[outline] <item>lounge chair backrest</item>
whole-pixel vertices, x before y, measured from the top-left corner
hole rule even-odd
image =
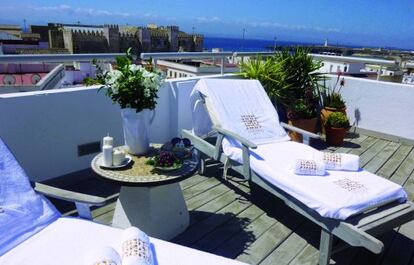
[[[58,218],[60,214],[51,203],[42,196],[35,193],[26,174],[17,161],[4,142],[0,138],[0,256],[12,248],[44,228]]]
[[[285,131],[280,125],[277,112],[259,81],[255,80],[231,79],[201,79],[196,84],[191,95],[193,107],[193,132],[198,135],[206,134],[210,128],[211,124],[232,131],[257,144],[285,141],[290,140]],[[206,117],[206,115],[201,108],[197,97],[204,100],[210,121]]]

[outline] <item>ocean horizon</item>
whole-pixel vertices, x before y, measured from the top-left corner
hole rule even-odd
[[[228,38],[220,37],[209,37],[205,36],[204,41],[204,48],[210,51],[214,48],[220,48],[224,51],[268,51],[272,49],[270,48],[275,46],[275,42],[271,40],[249,39]],[[312,43],[298,42],[280,41],[276,41],[276,45],[286,47],[284,46],[297,45],[323,45],[323,43]]]
[[[247,39],[233,38],[216,37],[212,37],[204,36],[204,49],[210,51],[214,48],[220,48],[224,51],[231,51],[235,52],[240,51],[247,51],[245,52],[254,51],[271,51],[275,44],[274,40]],[[277,40],[276,42],[276,46],[280,47],[295,46],[316,46],[318,45],[321,46],[325,44],[323,42],[319,43],[286,41]],[[339,45],[340,47],[357,48],[369,47],[372,48],[377,48],[379,47],[374,47],[359,45],[349,45],[338,43],[340,44],[329,44],[335,46]],[[401,50],[400,48],[392,47],[385,47],[383,48]]]

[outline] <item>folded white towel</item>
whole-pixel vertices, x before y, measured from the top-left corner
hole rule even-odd
[[[357,171],[361,168],[359,166],[360,160],[359,156],[351,154],[339,153],[335,153],[321,152],[319,155],[318,160],[322,160],[325,164],[326,170],[334,170],[353,171]]]
[[[135,227],[131,227],[124,230],[122,237],[122,265],[153,265],[153,256],[151,250],[149,238],[144,232]]]
[[[93,251],[88,251],[84,259],[84,264],[87,265],[121,265],[121,259],[118,253],[114,248],[107,246],[103,247],[102,247],[91,250]]]
[[[322,176],[326,174],[325,168],[325,164],[321,162],[314,160],[302,159],[298,159],[293,166],[293,170],[295,174],[302,175],[315,175]]]

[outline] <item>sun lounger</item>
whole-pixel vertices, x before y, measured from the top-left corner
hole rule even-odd
[[[0,138],[0,265],[22,264],[39,265],[70,265],[74,264],[79,265],[84,264],[84,258],[88,251],[95,248],[109,246],[121,253],[122,235],[123,230],[100,224],[84,219],[72,217],[61,217],[61,215],[50,202],[32,188],[26,174]],[[220,264],[238,265],[243,263],[208,253],[189,248],[154,238],[150,238],[151,247],[155,260],[155,264],[161,265]],[[75,202],[80,214],[87,219],[92,217],[89,209],[89,205],[102,205],[107,201],[103,198],[63,190],[41,184],[36,184],[35,189],[49,196]]]
[[[304,142],[309,143],[309,138],[319,138],[319,136],[279,122],[277,113],[258,80],[211,79],[201,79],[196,85],[192,93],[193,123],[193,131],[183,130],[183,136],[189,138],[200,153],[201,158],[207,157],[224,162],[224,176],[230,167],[242,174],[245,179],[261,187],[280,198],[290,207],[321,227],[321,234],[319,264],[329,264],[332,248],[333,237],[336,236],[351,246],[363,247],[375,253],[380,253],[385,246],[374,236],[414,219],[414,208],[412,203],[407,201],[407,195],[401,186],[361,169],[355,172],[349,171],[327,171],[327,176],[306,176],[294,174],[288,167],[298,159],[311,159],[320,155],[319,151],[307,145],[290,141],[284,128],[304,134]],[[213,135],[217,135],[214,144],[205,139]],[[204,165],[202,161],[200,171],[204,171]]]

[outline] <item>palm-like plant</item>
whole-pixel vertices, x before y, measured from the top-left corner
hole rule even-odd
[[[250,60],[241,64],[240,67],[241,70],[240,75],[245,78],[252,79],[256,79],[260,81],[271,99],[275,103],[281,103],[286,102],[292,95],[293,97],[292,91],[293,92],[290,88],[290,84],[286,84],[280,81],[285,80],[285,72],[281,70],[282,64],[276,61],[272,58],[263,59],[260,55],[258,57],[250,59]]]
[[[293,115],[297,118],[302,118],[300,113],[307,113],[307,119],[310,112],[316,116],[316,109],[321,97],[319,92],[322,81],[326,78],[317,70],[322,66],[322,62],[314,61],[306,49],[299,48],[293,53],[286,49],[265,60],[260,57],[251,60],[245,63],[241,64],[241,75],[246,78],[257,79],[261,82],[270,97],[274,103],[280,103],[293,112],[297,109],[303,110],[304,106],[309,109]],[[297,104],[301,104],[299,109]]]

